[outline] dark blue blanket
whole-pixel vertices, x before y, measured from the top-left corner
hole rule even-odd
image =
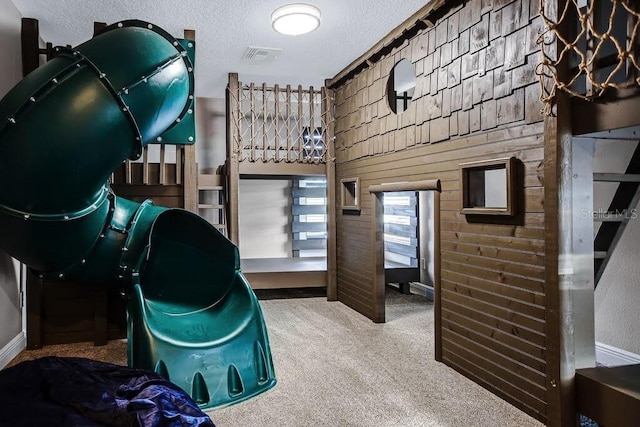
[[[128,426],[215,427],[210,419],[184,391],[155,373],[81,358],[46,357],[32,361],[23,362],[0,372],[0,426],[22,426]]]

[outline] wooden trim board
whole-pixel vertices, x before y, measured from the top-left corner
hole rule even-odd
[[[327,287],[327,275],[325,271],[307,271],[305,272],[273,272],[251,273],[244,273],[244,275],[253,289],[273,289],[296,288]]]

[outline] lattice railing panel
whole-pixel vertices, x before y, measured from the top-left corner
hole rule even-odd
[[[253,84],[241,85],[237,93],[229,92],[232,103],[237,109],[232,126],[236,126],[232,143],[234,151],[240,162],[310,163],[317,164],[326,162],[328,157],[326,130],[331,123],[326,123],[322,109],[323,105],[332,105],[324,90],[318,90],[311,87],[305,90],[299,85],[295,90],[289,85],[283,88],[278,86],[268,87],[264,84],[258,85]]]
[[[594,100],[603,95],[608,88],[623,89],[640,84],[640,67],[638,59],[640,8],[637,1],[629,0],[566,0],[559,11],[545,9],[546,0],[540,0],[540,13],[547,30],[539,37],[538,42],[541,46],[542,58],[537,68],[537,73],[540,79],[541,100],[546,106],[543,113],[550,114],[557,90],[566,92],[573,96],[588,100]]]

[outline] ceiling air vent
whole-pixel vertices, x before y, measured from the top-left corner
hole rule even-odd
[[[282,53],[282,49],[278,48],[252,47],[248,47],[243,56],[242,59],[248,60],[256,62],[264,62],[273,60]]]

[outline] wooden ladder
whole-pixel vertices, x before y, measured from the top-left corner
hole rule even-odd
[[[226,214],[224,184],[224,176],[217,174],[198,174],[198,209],[199,215],[206,219],[220,231],[224,235],[228,237],[227,233]]]
[[[640,199],[640,142],[634,152],[624,173],[594,173],[593,182],[615,182],[619,183],[618,187],[606,213],[600,218],[593,217],[595,221],[601,221],[602,223],[594,239],[594,282],[596,287],[605,270],[607,264],[630,219],[636,218],[637,214],[634,210]]]

